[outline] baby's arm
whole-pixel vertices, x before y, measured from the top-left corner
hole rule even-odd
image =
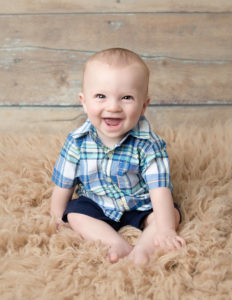
[[[68,202],[71,198],[73,194],[74,190],[74,188],[67,189],[65,188],[60,188],[59,186],[55,186],[53,192],[51,199],[51,212],[57,219],[56,225],[58,229],[59,224],[62,222],[62,217],[65,210]]]
[[[175,211],[172,198],[171,191],[167,188],[158,188],[150,190],[150,195],[153,207],[154,213],[154,219],[156,222],[156,233],[154,237],[155,246],[159,246],[165,249],[172,249],[176,248],[178,249],[185,245],[184,239],[177,235],[176,230],[178,224],[175,215]]]

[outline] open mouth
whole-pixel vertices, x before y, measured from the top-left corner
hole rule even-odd
[[[122,121],[122,119],[118,118],[104,118],[104,122],[107,123],[105,124],[111,127],[115,127],[120,125]]]

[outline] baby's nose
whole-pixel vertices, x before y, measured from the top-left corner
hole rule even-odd
[[[121,108],[120,101],[119,101],[116,99],[110,99],[110,100],[107,105],[108,110],[111,111],[115,111],[113,112],[117,111],[121,111]]]

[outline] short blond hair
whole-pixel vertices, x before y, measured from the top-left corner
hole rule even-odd
[[[114,67],[116,66],[118,67],[122,67],[137,63],[137,64],[141,66],[142,70],[144,71],[144,75],[146,79],[147,83],[147,88],[148,90],[149,78],[150,72],[148,67],[141,57],[139,55],[132,51],[124,48],[109,48],[96,53],[91,56],[87,61],[84,67],[83,74],[82,84],[83,86],[85,72],[89,64],[94,61],[99,61],[107,64]]]

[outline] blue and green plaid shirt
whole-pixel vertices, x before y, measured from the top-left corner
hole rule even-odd
[[[130,210],[138,210],[143,211],[152,208],[152,206],[148,190],[160,187],[167,187],[172,189],[170,178],[169,162],[165,142],[151,130],[149,123],[143,115],[135,127],[116,145],[111,149],[105,146],[98,137],[96,130],[88,120],[79,128],[71,132],[67,138],[55,166],[52,179],[56,185],[62,188],[71,188],[78,185],[77,192],[78,196],[85,196],[91,199],[97,203],[108,217],[116,221],[119,221],[124,212]]]

